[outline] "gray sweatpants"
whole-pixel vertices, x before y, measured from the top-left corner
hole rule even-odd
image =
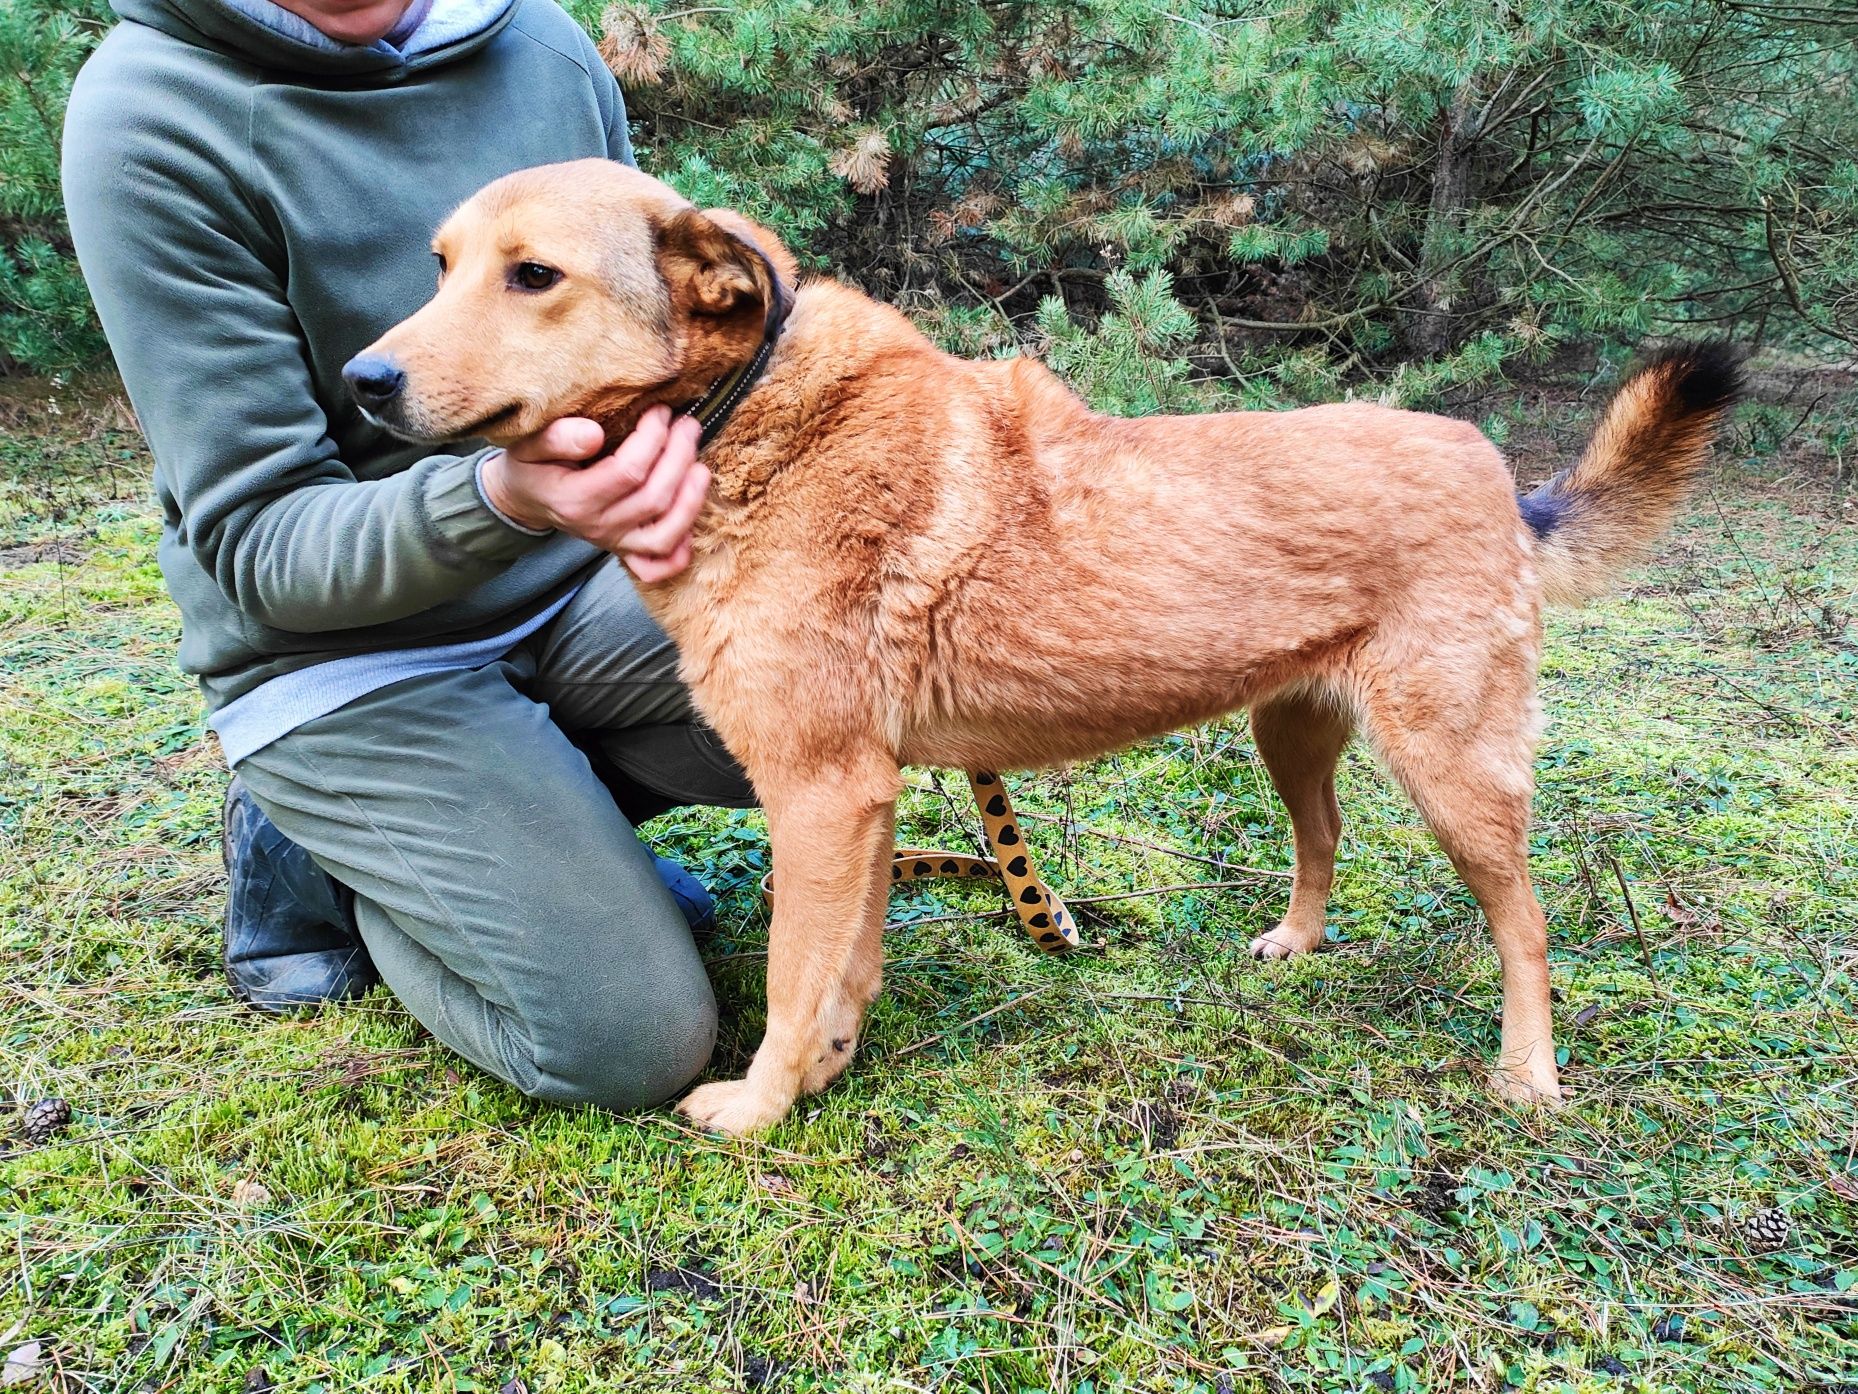
[[[501,660],[481,668],[416,677],[367,695],[246,757],[239,770],[255,799],[281,830],[355,893],[359,929],[387,984],[436,1037],[490,1073],[537,1098],[626,1110],[655,1104],[680,1091],[704,1067],[713,1046],[717,1015],[710,984],[685,922],[634,831],[633,822],[679,804],[749,805],[753,796],[737,765],[692,711],[670,642],[649,618],[618,563],[599,564],[568,608]]]

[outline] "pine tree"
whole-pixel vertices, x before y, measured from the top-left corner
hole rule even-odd
[[[1665,0],[1652,7],[1593,0],[1325,0],[1289,8],[1259,0],[1162,6],[1137,0],[973,4],[942,0],[779,0],[701,9],[645,0],[604,14],[619,70],[644,76],[630,91],[646,163],[700,202],[749,206],[835,271],[911,308],[958,347],[1043,343],[1105,405],[1124,410],[1178,399],[1190,366],[1257,396],[1261,374],[1329,391],[1340,369],[1394,369],[1393,394],[1414,401],[1576,336],[1622,341],[1720,323],[1772,338],[1858,341],[1858,15],[1789,0]],[[1123,309],[1137,283],[1192,316],[1190,332],[1136,347]],[[1164,355],[1159,378],[1131,373],[1130,355]],[[977,335],[975,309],[994,314],[1007,331]]]
[[[58,155],[64,107],[78,66],[105,29],[106,7],[88,0],[8,0],[0,9],[0,373],[11,363],[47,370],[96,358],[104,348],[65,232],[59,192]]]
[[[1372,374],[1412,401],[1575,337],[1619,342],[1711,324],[1807,345],[1858,337],[1858,13],[1820,0],[1310,0],[803,0],[755,0],[690,7],[679,0],[566,0],[626,87],[642,163],[703,206],[734,206],[769,222],[812,261],[908,309],[952,345],[974,352],[1041,350],[1114,409],[1331,392],[1340,375]],[[72,70],[101,30],[100,0],[15,0],[0,13],[0,354],[39,369],[81,357],[97,346],[56,208],[56,129]]]

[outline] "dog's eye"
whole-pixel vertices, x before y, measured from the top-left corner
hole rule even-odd
[[[438,274],[442,276],[448,271],[448,263],[445,255],[441,252],[434,251],[433,255],[437,263]]]
[[[513,283],[522,289],[529,291],[546,291],[561,279],[561,272],[542,264],[530,260],[517,265],[513,273]]]

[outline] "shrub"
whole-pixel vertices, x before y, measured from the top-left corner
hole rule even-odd
[[[1291,8],[1244,0],[766,0],[695,7],[663,0],[568,0],[628,89],[642,162],[703,205],[732,205],[768,220],[813,260],[914,311],[947,340],[980,351],[1044,344],[1107,405],[1132,410],[1206,396],[1189,385],[1215,379],[1267,397],[1271,381],[1319,386],[1371,371],[1414,399],[1576,336],[1623,340],[1710,323],[1768,339],[1858,342],[1858,15],[1810,0],[1519,0],[1318,0]],[[0,351],[33,368],[70,361],[95,347],[56,213],[55,126],[72,70],[100,28],[95,0],[16,0],[1,28]]]
[[[1444,356],[1441,372],[1405,377],[1416,395],[1576,335],[1623,339],[1715,322],[1774,337],[1858,339],[1858,207],[1853,200],[1858,98],[1853,89],[1858,16],[1831,6],[1677,0],[1642,6],[1575,0],[1492,6],[1473,0],[1314,0],[1308,5],[1051,0],[788,0],[710,8],[574,0],[627,76],[645,158],[695,199],[752,205],[844,273],[904,303],[982,305],[1052,335],[1064,312],[1093,323],[1152,270],[1169,272],[1173,299],[1196,320],[1188,357],[1214,376],[1230,378],[1246,348],[1319,347],[1333,372]]]
[[[42,370],[69,366],[101,355],[104,346],[71,252],[59,200],[58,153],[63,114],[72,79],[86,54],[106,28],[107,10],[100,0],[8,0],[0,9],[0,373],[13,364]]]

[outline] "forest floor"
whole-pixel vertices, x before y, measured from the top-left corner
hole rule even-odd
[[[260,1020],[230,1000],[218,967],[220,761],[173,657],[179,623],[158,579],[145,451],[109,383],[0,382],[0,1359],[25,1391],[779,1391],[1710,1390],[1858,1390],[1858,625],[1858,383],[1835,374],[1766,373],[1679,532],[1618,597],[1550,621],[1533,863],[1547,911],[1569,1108],[1522,1114],[1491,1103],[1479,1074],[1497,1044],[1497,962],[1476,910],[1415,814],[1364,750],[1350,750],[1339,782],[1347,825],[1327,950],[1287,965],[1250,962],[1244,946],[1283,906],[1291,839],[1242,718],[1166,738],[1091,765],[1012,783],[1048,872],[1081,912],[1086,948],[1064,959],[1041,956],[982,885],[930,884],[893,900],[887,987],[849,1077],[761,1141],[704,1137],[665,1112],[627,1119],[535,1105],[448,1055],[385,992],[311,1020]],[[736,1074],[760,1033],[766,921],[753,887],[767,856],[757,814],[692,811],[649,825],[651,841],[700,870],[722,896],[723,930],[708,952],[727,1020],[714,1069]],[[1480,402],[1529,480],[1573,456],[1603,389],[1570,380]],[[932,845],[971,846],[976,828],[959,780],[925,774],[904,805],[903,835]],[[47,1096],[71,1102],[69,1130],[32,1148],[14,1111]],[[1743,1226],[1770,1207],[1792,1222],[1784,1243],[1765,1249]]]

